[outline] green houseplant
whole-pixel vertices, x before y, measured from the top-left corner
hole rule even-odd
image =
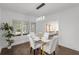
[[[13,27],[11,26],[7,23],[2,23],[2,25],[1,29],[5,31],[5,35],[4,35],[6,39],[4,40],[6,40],[8,44],[8,48],[11,48],[11,46],[14,41],[12,38],[14,36],[13,33]]]

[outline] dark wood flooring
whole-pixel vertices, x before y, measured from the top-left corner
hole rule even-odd
[[[3,48],[1,54],[1,55],[34,55],[32,53],[30,54],[30,44],[29,43],[26,43],[18,45],[12,47],[11,49]],[[79,51],[76,51],[62,46],[58,46],[56,49],[56,55],[79,55]],[[36,52],[37,55],[41,55],[40,54]]]

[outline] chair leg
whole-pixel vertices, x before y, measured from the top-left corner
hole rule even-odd
[[[34,56],[36,53],[35,52],[36,50],[34,48],[33,52],[34,50]]]
[[[40,50],[40,54],[42,55],[42,50]]]
[[[35,49],[32,48],[32,54],[35,55]]]
[[[32,52],[32,46],[30,49],[30,55]]]
[[[36,54],[39,55],[40,51],[40,48],[37,48],[36,50]]]
[[[42,56],[42,51],[40,47],[39,51],[39,55],[40,53]]]
[[[35,51],[31,46],[30,50],[30,54],[34,54],[35,56]]]
[[[42,49],[38,48],[34,50],[32,51],[34,51],[34,55],[38,55],[41,51],[40,50]],[[39,53],[38,54],[38,52],[39,52]]]
[[[54,50],[53,54],[55,55],[56,54]]]
[[[41,53],[42,55],[41,50],[41,48],[35,49],[34,50],[31,46],[30,50],[30,54],[37,55],[35,54],[40,54]],[[40,53],[38,53],[38,52],[39,52]]]
[[[46,54],[45,53],[42,49],[41,54],[42,55]]]

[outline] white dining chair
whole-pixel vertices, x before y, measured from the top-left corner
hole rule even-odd
[[[41,39],[46,39],[46,41],[49,37],[49,33],[47,32],[46,31]]]
[[[29,38],[30,46],[31,50],[30,48],[30,54],[33,50],[34,55],[36,50],[36,49],[41,48],[42,43],[39,38],[35,37],[37,36],[32,36],[30,33],[28,36]]]
[[[33,40],[38,41],[41,39],[33,32],[30,32],[30,36]]]
[[[55,52],[58,42],[58,36],[54,36],[51,40],[50,38],[50,41],[44,45],[43,46],[43,50],[46,54],[50,54],[49,55],[53,53],[55,56]]]

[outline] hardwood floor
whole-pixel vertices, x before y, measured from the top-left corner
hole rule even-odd
[[[57,55],[79,55],[79,51],[76,51],[62,46],[58,46],[57,51],[56,49]]]
[[[15,55],[30,55],[30,44],[28,43],[24,43],[22,44],[11,47],[13,48],[9,49],[13,51],[11,52],[7,49],[5,48],[3,49],[1,54],[4,55],[4,54]]]
[[[30,44],[29,43],[25,43],[23,44],[17,45],[12,47],[11,49],[7,49],[7,48],[2,49],[1,55],[33,55],[32,53],[30,54]],[[71,49],[61,46],[58,46],[56,50],[56,55],[79,55],[79,51],[75,51]],[[36,52],[37,55],[40,55],[39,52]],[[37,49],[37,51],[38,51],[38,50]]]

